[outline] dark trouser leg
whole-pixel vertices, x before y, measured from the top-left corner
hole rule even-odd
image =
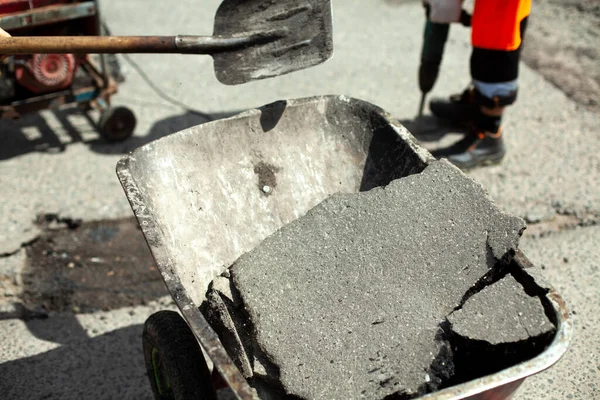
[[[520,52],[532,0],[476,0],[472,21],[472,40],[471,71],[473,87],[471,92],[473,108],[472,132],[459,142],[450,153],[443,156],[461,168],[470,168],[480,165],[500,162],[506,153],[503,141],[502,118],[505,108],[515,102],[517,97]]]

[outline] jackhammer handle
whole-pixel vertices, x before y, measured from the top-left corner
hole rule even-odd
[[[163,36],[70,36],[0,37],[0,55],[51,54],[112,54],[135,53],[169,53],[192,54],[212,54],[239,49],[272,41],[282,37],[282,32],[267,32],[250,34],[243,36],[222,37],[218,36]]]

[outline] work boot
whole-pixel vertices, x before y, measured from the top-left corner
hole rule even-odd
[[[474,88],[470,87],[461,93],[452,95],[448,98],[435,98],[430,101],[430,109],[433,115],[440,119],[442,119],[461,126],[470,125],[474,120],[478,111],[478,105],[475,104],[475,95]]]
[[[465,170],[481,166],[499,164],[504,157],[506,152],[502,136],[502,128],[500,128],[497,133],[487,132],[469,133],[462,139],[448,148],[433,151],[432,154],[437,158],[445,158],[460,169]]]

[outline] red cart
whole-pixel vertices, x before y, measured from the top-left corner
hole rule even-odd
[[[45,109],[53,109],[67,105],[78,105],[85,112],[95,109],[100,111],[100,118],[97,124],[98,130],[102,137],[110,141],[124,140],[132,135],[136,124],[136,119],[132,111],[125,107],[111,107],[111,98],[117,91],[117,84],[108,71],[105,55],[99,55],[99,61],[94,61],[89,54],[32,54],[21,56],[6,57],[0,64],[0,119],[17,118],[25,114],[38,112]],[[0,27],[14,36],[56,36],[101,35],[103,31],[99,11],[98,0],[89,1],[67,0],[0,0]]]

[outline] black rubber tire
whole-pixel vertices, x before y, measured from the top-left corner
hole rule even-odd
[[[213,400],[217,398],[211,380],[211,374],[203,355],[193,334],[184,320],[176,311],[159,311],[148,318],[145,323],[143,333],[143,349],[147,373],[155,400],[186,400],[190,399]]]
[[[130,137],[134,132],[137,122],[135,115],[130,109],[120,106],[122,107],[110,107],[103,110],[98,123],[98,128],[99,132],[104,139],[111,142],[122,141]]]

